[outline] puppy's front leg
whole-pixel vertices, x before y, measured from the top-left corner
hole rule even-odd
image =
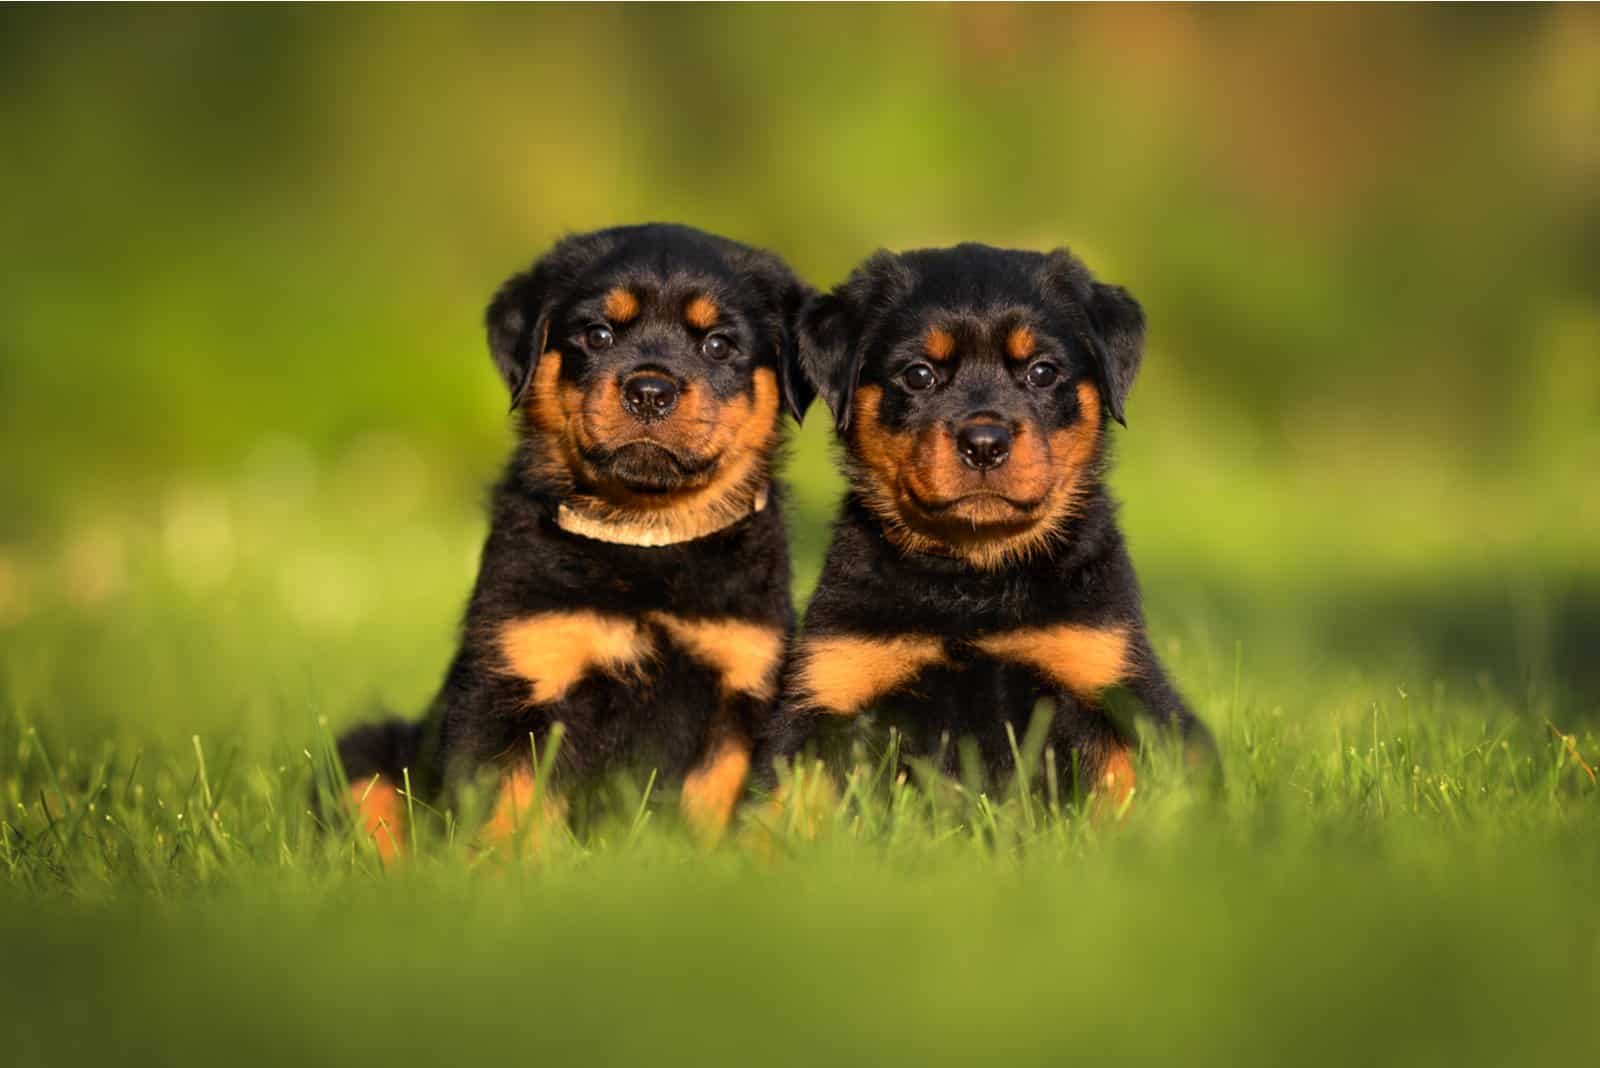
[[[750,725],[754,720],[757,708],[764,709],[766,704],[747,697],[723,701],[711,726],[700,763],[689,773],[683,784],[680,804],[686,822],[703,841],[715,842],[725,830],[746,782],[750,768],[752,747]]]
[[[655,612],[648,619],[691,658],[711,671],[717,679],[717,703],[703,745],[700,761],[683,782],[681,805],[685,819],[703,840],[714,841],[724,832],[750,772],[752,741],[757,724],[772,716],[786,635],[781,628],[766,623],[730,618],[689,618]]]
[[[480,840],[487,846],[493,847],[508,844],[515,846],[525,841],[537,850],[545,842],[547,832],[560,824],[565,819],[565,800],[551,793],[548,783],[539,783],[530,762],[518,761],[502,772],[494,805],[490,815],[480,832]]]
[[[765,789],[774,789],[778,780],[777,765],[789,761],[830,725],[858,716],[887,695],[913,685],[926,670],[948,662],[945,640],[928,634],[872,634],[814,629],[796,641],[785,669],[780,701],[773,713],[760,721],[756,766],[757,785]]]
[[[1132,626],[1117,622],[1095,623],[1067,622],[987,634],[972,643],[985,653],[1001,661],[1026,666],[1043,680],[1060,689],[1058,718],[1049,732],[1061,758],[1070,760],[1076,791],[1083,794],[1095,793],[1118,807],[1132,794],[1136,780],[1130,734],[1123,733],[1105,711],[1105,695],[1110,688],[1129,685],[1139,678],[1144,665],[1138,660],[1139,642]]]

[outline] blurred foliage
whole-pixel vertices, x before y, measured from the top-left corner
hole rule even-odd
[[[1226,623],[1215,644],[1281,637],[1383,665],[1412,648],[1468,677],[1483,669],[1509,684],[1539,665],[1596,678],[1587,647],[1600,625],[1600,13],[1593,8],[977,7],[0,8],[0,238],[0,567],[0,628],[63,610],[129,618],[173,582],[206,614],[261,577],[294,624],[359,629],[417,585],[436,592],[439,646],[469,578],[481,495],[508,443],[502,392],[483,349],[480,312],[494,286],[565,231],[646,219],[678,219],[778,249],[819,286],[834,284],[870,249],[974,240],[1042,247],[1065,243],[1142,298],[1153,322],[1150,349],[1117,450],[1124,516],[1157,610]],[[813,573],[838,485],[816,409],[792,452],[801,588]]]
[[[7,254],[0,278],[0,442],[19,462],[0,476],[7,497],[54,510],[61,487],[147,489],[175,468],[208,470],[240,460],[267,435],[290,435],[325,453],[381,428],[484,462],[501,448],[496,389],[479,339],[479,310],[496,283],[565,231],[643,219],[682,220],[779,249],[818,284],[830,285],[867,251],[974,239],[1034,246],[1068,243],[1146,302],[1155,332],[1133,425],[1178,442],[1223,437],[1290,463],[1315,463],[1340,441],[1408,444],[1493,470],[1524,469],[1581,440],[1591,461],[1600,402],[1600,257],[1600,13],[1585,7],[1364,9],[983,7],[223,9],[6,9],[0,13],[0,197]]]

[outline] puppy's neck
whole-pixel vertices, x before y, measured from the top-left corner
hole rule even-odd
[[[697,540],[723,531],[766,508],[770,497],[770,484],[763,482],[750,493],[738,495],[711,507],[646,510],[620,508],[593,497],[573,496],[557,502],[555,516],[557,526],[569,534],[611,544],[650,548],[669,546]]]

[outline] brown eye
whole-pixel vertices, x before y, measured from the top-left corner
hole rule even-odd
[[[1057,382],[1059,375],[1058,369],[1054,364],[1044,361],[1035,363],[1027,369],[1025,376],[1027,383],[1034,388],[1048,388]]]
[[[712,335],[707,337],[701,342],[700,349],[701,353],[708,358],[720,362],[732,356],[735,350],[732,342],[726,337],[719,335]]]
[[[602,350],[610,348],[614,343],[614,334],[608,326],[596,325],[589,328],[585,334],[585,340],[588,347],[595,350]]]
[[[924,391],[932,387],[936,382],[936,376],[931,367],[924,363],[914,363],[902,373],[902,380],[907,389],[914,392]]]

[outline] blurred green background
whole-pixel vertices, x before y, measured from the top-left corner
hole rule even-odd
[[[1583,1059],[1600,977],[1595,779],[1600,738],[1600,7],[1025,7],[0,8],[0,927],[0,1030],[18,1062],[362,1057],[440,1064],[471,1044],[574,1061],[698,1050],[725,1059],[1048,1063],[1115,1050],[1149,1062],[1498,1064]],[[511,442],[504,395],[484,349],[480,313],[494,287],[567,231],[652,219],[686,222],[779,250],[817,285],[831,286],[872,249],[976,240],[1041,248],[1067,244],[1143,300],[1153,328],[1114,475],[1160,653],[1222,744],[1227,801],[1208,810],[1146,757],[1133,814],[1114,830],[986,798],[842,808],[819,843],[701,856],[675,836],[605,828],[537,870],[487,873],[466,838],[396,874],[306,812],[313,751],[380,705],[418,711],[443,673],[484,531],[481,501]],[[839,486],[818,408],[791,449],[798,593],[812,584]]]
[[[1600,13],[1592,8],[1481,9],[1059,8],[975,7],[32,10],[0,11],[0,195],[6,252],[0,280],[0,634],[53,642],[67,623],[113,632],[158,594],[213,622],[197,641],[227,645],[230,604],[279,619],[283,671],[304,670],[358,636],[377,697],[416,708],[443,662],[481,528],[478,504],[510,441],[501,392],[481,339],[480,310],[495,285],[565,232],[629,221],[676,219],[778,249],[819,286],[833,284],[870,250],[973,240],[1038,247],[1067,243],[1145,302],[1153,332],[1115,476],[1157,621],[1213,659],[1283,646],[1363,672],[1442,674],[1519,691],[1532,679],[1594,697],[1600,627]],[[794,452],[801,590],[809,583],[838,487],[816,410]]]

